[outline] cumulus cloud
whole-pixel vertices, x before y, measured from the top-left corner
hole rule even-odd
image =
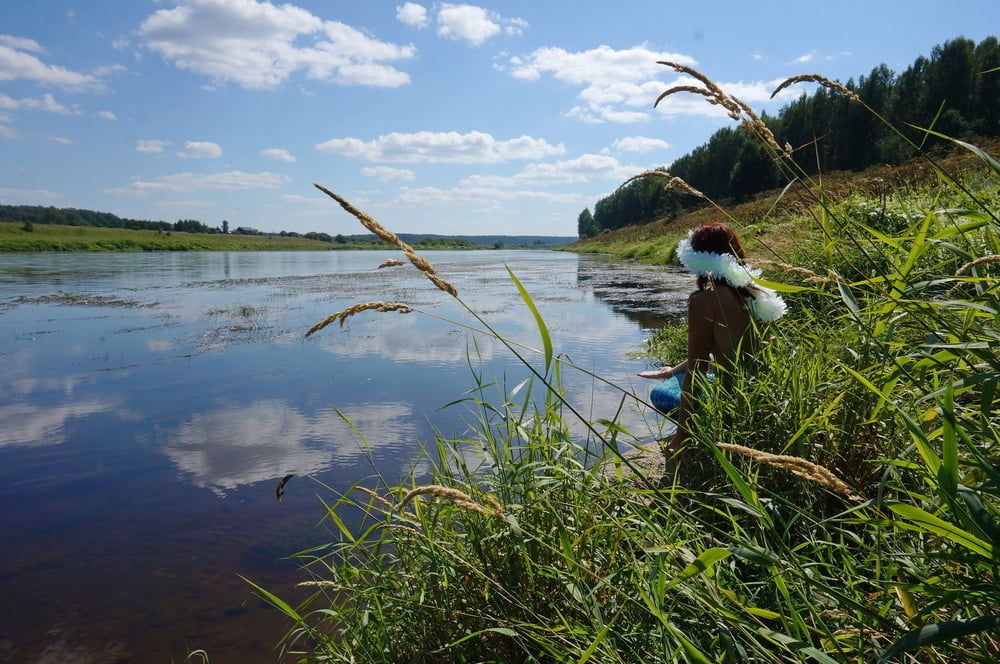
[[[446,189],[431,187],[422,187],[418,188],[402,187],[399,195],[394,202],[408,204],[449,204],[504,200],[522,201],[528,199],[563,204],[575,204],[590,200],[589,197],[571,193],[556,193],[547,191],[507,189],[496,187],[467,185]]]
[[[295,72],[303,72],[307,78],[340,84],[379,87],[395,87],[409,83],[409,75],[384,63],[413,57],[416,51],[412,45],[404,46],[378,40],[344,23],[323,20],[306,10],[291,4],[275,5],[269,2],[254,0],[181,0],[176,7],[156,11],[141,24],[139,32],[149,48],[161,54],[177,67],[208,76],[217,84],[232,83],[251,89],[275,88]]]
[[[260,154],[271,159],[284,162],[291,163],[296,161],[296,159],[288,150],[280,148],[269,148],[261,151]]]
[[[143,153],[162,153],[164,150],[170,143],[169,141],[157,139],[136,140],[136,151]]]
[[[529,164],[513,176],[475,175],[463,179],[460,184],[469,187],[506,187],[533,184],[571,184],[606,180],[621,181],[644,169],[640,166],[624,165],[609,155],[585,154],[576,158],[567,160]]]
[[[366,167],[361,169],[360,174],[366,177],[371,177],[383,181],[411,181],[415,179],[415,172],[409,169],[404,169],[382,166]]]
[[[31,98],[15,99],[0,93],[0,109],[7,110],[39,110],[56,114],[65,115],[78,115],[80,112],[75,106],[71,108],[57,102],[51,94],[46,94],[39,98]]]
[[[490,134],[473,131],[463,134],[456,132],[438,132],[392,133],[380,136],[370,141],[353,138],[331,139],[315,146],[320,151],[362,158],[370,161],[410,163],[422,162],[437,163],[491,163],[523,159],[538,159],[566,153],[563,144],[553,145],[543,139],[526,136],[505,140],[497,140]]]
[[[528,24],[522,18],[505,18],[497,13],[478,6],[466,4],[455,4],[441,3],[437,13],[438,35],[444,38],[465,41],[472,45],[481,45],[501,32],[512,35],[521,34]]]
[[[44,49],[34,40],[8,35],[0,35],[0,81],[15,80],[20,79],[71,90],[90,90],[103,89],[104,85],[97,76],[73,71],[63,67],[44,63],[36,54],[45,54]]]
[[[653,100],[665,89],[675,85],[701,85],[698,81],[686,76],[678,76],[664,66],[656,64],[656,60],[668,60],[691,66],[697,64],[693,58],[684,54],[653,51],[644,45],[618,50],[603,45],[586,51],[570,52],[560,48],[546,47],[538,49],[526,56],[513,56],[496,68],[509,72],[512,77],[527,81],[536,81],[547,75],[557,80],[582,87],[577,96],[579,103],[566,112],[569,117],[588,123],[633,123],[650,119]],[[725,117],[723,110],[691,95],[677,94],[665,99],[657,108],[660,113],[670,116],[694,115],[714,117]],[[770,102],[771,82],[741,83],[719,83],[723,89],[739,96],[747,102]],[[781,94],[774,104],[783,101],[786,96]]]
[[[186,141],[183,150],[176,152],[177,157],[189,159],[198,159],[207,158],[211,159],[220,158],[223,152],[220,146],[214,142],[204,141]]]
[[[113,121],[117,120],[117,116],[111,111],[104,110],[98,112],[97,116],[101,118],[109,121]]]
[[[396,19],[407,25],[421,29],[426,28],[428,24],[427,12],[426,8],[416,3],[408,2],[400,6],[396,6]]]
[[[48,190],[36,189],[0,188],[0,201],[10,204],[27,203],[35,203],[40,200],[53,200],[59,197],[59,194]]]
[[[16,130],[3,123],[9,121],[6,119],[0,119],[0,138],[7,139],[14,139],[20,137]]]
[[[792,60],[797,63],[808,63],[814,59],[814,53],[806,53]]]
[[[638,136],[629,136],[615,140],[612,144],[612,149],[621,152],[646,152],[654,150],[665,150],[670,147],[668,143],[660,139]]]
[[[0,34],[0,45],[4,45],[16,50],[33,52],[40,54],[47,54],[47,52],[37,41],[27,38],[17,37],[12,35]]]
[[[231,171],[205,174],[186,172],[158,177],[150,180],[135,179],[127,187],[108,189],[105,193],[116,194],[177,193],[204,190],[250,190],[279,188],[288,178],[284,176],[268,172],[252,173],[236,170]]]

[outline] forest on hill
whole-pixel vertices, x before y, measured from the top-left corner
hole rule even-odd
[[[933,48],[929,57],[920,56],[899,75],[883,64],[866,74],[843,85],[917,144],[931,145],[937,140],[918,127],[933,127],[934,131],[956,138],[1000,137],[1000,42],[992,35],[978,43],[960,37]],[[795,164],[808,174],[838,170],[859,170],[875,164],[904,162],[915,154],[905,141],[864,107],[823,86],[811,94],[804,94],[782,108],[776,116],[763,115],[764,121],[781,142],[793,146]],[[771,156],[754,136],[738,128],[726,127],[713,134],[708,142],[671,163],[669,171],[714,199],[742,202],[761,192],[786,184]],[[704,202],[676,190],[665,189],[661,178],[647,178],[634,181],[595,203],[593,214],[587,208],[578,216],[578,233],[584,240],[605,231],[662,218],[671,218]]]

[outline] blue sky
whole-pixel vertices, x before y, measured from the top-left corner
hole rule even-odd
[[[663,57],[694,65],[759,110],[777,111],[783,101],[766,99],[780,78],[813,71],[844,80],[883,62],[898,71],[936,44],[959,35],[979,40],[1000,25],[1000,2],[912,1],[805,3],[512,1],[473,4],[298,0],[285,4],[246,0],[5,2],[0,5],[0,202],[82,207],[147,219],[191,219],[271,230],[359,232],[355,222],[310,187],[313,181],[325,183],[399,232],[575,234],[577,213],[639,169],[669,164],[730,122],[717,108],[678,94],[656,112],[650,107],[659,91],[683,78],[654,63]]]

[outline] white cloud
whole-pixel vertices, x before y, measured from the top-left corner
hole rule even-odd
[[[538,159],[566,153],[563,144],[553,145],[543,139],[523,136],[507,140],[497,140],[488,133],[473,131],[465,134],[454,132],[440,132],[392,133],[380,136],[368,142],[355,138],[332,139],[315,145],[322,152],[331,152],[343,155],[363,158],[369,161],[411,163],[421,162],[438,163],[493,163],[518,159]]]
[[[295,72],[303,71],[307,78],[340,84],[379,87],[395,87],[409,83],[409,75],[383,63],[414,57],[416,48],[380,41],[348,25],[335,21],[325,21],[306,10],[291,4],[276,5],[255,0],[181,0],[176,7],[158,10],[143,22],[138,30],[149,48],[160,53],[177,67],[208,76],[217,84],[232,83],[251,89],[275,88]],[[309,39],[309,44],[297,45],[302,39]]]
[[[0,124],[0,138],[7,139],[14,139],[19,137],[19,134],[12,128],[4,124]],[[0,120],[0,123],[4,122],[6,120]]]
[[[136,140],[136,151],[143,153],[162,153],[163,151],[170,143],[169,141],[157,139]]]
[[[104,85],[97,76],[72,71],[63,67],[44,63],[33,53],[45,53],[39,44],[31,40],[3,34],[0,44],[0,81],[15,80],[22,79],[71,90],[91,90],[102,89]]]
[[[260,152],[261,155],[275,160],[290,163],[295,162],[296,158],[287,150],[280,148],[268,148]]]
[[[289,179],[284,176],[268,172],[250,173],[234,170],[232,171],[204,174],[196,174],[187,172],[163,176],[150,180],[135,179],[127,187],[108,189],[105,193],[116,194],[177,193],[204,190],[245,190],[276,189]]]
[[[808,53],[800,56],[792,60],[797,63],[807,63],[811,61],[815,57],[813,53]]]
[[[638,136],[629,136],[615,140],[612,144],[612,149],[621,152],[646,152],[654,150],[667,150],[670,146],[667,142],[660,139]]]
[[[71,145],[77,143],[72,139],[61,136],[48,136],[50,141],[65,145]]]
[[[52,200],[58,198],[59,194],[48,190],[36,189],[0,188],[0,200],[9,204],[26,203],[33,203],[39,200]]]
[[[415,172],[409,169],[404,169],[382,166],[366,167],[361,169],[360,174],[366,177],[372,177],[382,181],[391,181],[395,180],[404,181],[411,181],[415,179]]]
[[[514,56],[499,68],[522,80],[534,81],[547,74],[557,80],[583,87],[576,98],[581,102],[567,111],[567,116],[588,123],[632,123],[650,119],[653,101],[668,87],[679,85],[702,85],[687,75],[678,76],[666,67],[656,64],[656,60],[667,60],[689,65],[695,64],[694,58],[683,54],[652,51],[643,44],[629,49],[617,50],[604,46],[580,52],[569,52],[559,48],[541,48],[524,57]],[[725,113],[720,107],[707,104],[704,99],[686,94],[676,94],[665,99],[658,107],[659,112],[668,116],[691,116],[724,117]],[[740,97],[745,101],[770,103],[771,83],[759,81],[748,83],[719,83],[723,89]],[[662,74],[672,75],[674,80],[667,82],[656,77]]]
[[[529,164],[513,176],[474,175],[461,180],[460,185],[470,187],[506,187],[519,185],[568,184],[607,180],[621,181],[643,170],[641,166],[624,165],[609,155],[585,154],[573,159],[554,162]]]
[[[184,149],[175,153],[179,157],[189,159],[199,159],[206,158],[213,159],[220,158],[223,152],[220,146],[214,142],[202,141],[185,141]]]
[[[412,27],[420,29],[426,28],[428,24],[427,12],[426,8],[416,3],[408,2],[400,6],[396,6],[396,18],[401,22]]]
[[[417,204],[423,205],[432,204],[450,204],[474,202],[504,200],[522,201],[527,199],[538,200],[562,204],[574,204],[590,200],[590,197],[569,193],[555,193],[547,191],[505,189],[500,187],[480,186],[461,186],[448,189],[442,189],[434,187],[425,187],[417,188],[403,187],[394,203]]]
[[[113,112],[105,110],[97,112],[97,116],[103,119],[111,121],[117,121],[117,116]]]
[[[512,35],[519,35],[528,24],[522,18],[506,18],[494,12],[475,5],[441,3],[437,13],[438,35],[444,38],[465,41],[472,45],[481,45],[500,32]]]
[[[754,61],[760,61],[766,58],[766,56],[758,52],[754,52],[751,56]]]
[[[51,94],[46,94],[39,98],[32,98],[14,99],[6,95],[0,94],[0,109],[7,110],[39,110],[52,113],[64,115],[78,115],[80,112],[76,107],[70,108],[56,101]]]
[[[47,51],[35,40],[4,34],[0,34],[0,45],[4,45],[16,50],[34,52],[40,54],[47,54]]]
[[[664,70],[664,66],[656,64],[656,60],[669,60],[688,65],[697,64],[692,57],[678,53],[653,51],[643,45],[621,50],[616,50],[604,45],[586,51],[570,52],[560,48],[548,47],[539,48],[523,58],[515,56],[510,59],[511,73],[515,78],[526,80],[537,80],[546,72],[561,81],[576,84],[610,83],[620,81],[643,81]]]

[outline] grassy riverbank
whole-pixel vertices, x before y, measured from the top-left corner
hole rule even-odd
[[[762,201],[759,231],[743,226],[758,256],[775,251],[767,276],[789,301],[789,315],[772,326],[754,364],[703,387],[688,446],[664,461],[656,449],[626,452],[635,439],[610,412],[585,416],[560,377],[579,370],[566,358],[537,355],[506,342],[536,373],[526,385],[498,386],[477,375],[463,403],[478,421],[476,431],[458,440],[433,440],[426,460],[433,468],[429,484],[388,482],[377,476],[324,503],[335,540],[301,555],[309,575],[298,597],[281,599],[257,589],[292,621],[286,648],[319,661],[582,662],[993,662],[1000,658],[997,569],[1000,552],[1000,328],[1000,218],[1000,164],[954,178],[949,174],[889,191],[856,192],[836,200],[814,180],[796,209],[773,218]],[[684,354],[683,329],[672,328],[650,347],[662,361],[677,362]],[[640,404],[646,395],[624,392],[624,404]],[[585,442],[570,432],[582,424],[590,431]],[[543,348],[550,335],[539,317]],[[348,528],[346,514],[361,522]]]
[[[648,223],[605,232],[596,237],[561,248],[578,253],[601,253],[652,264],[675,263],[674,248],[690,229],[711,221],[725,221],[738,229],[752,257],[766,259],[789,255],[803,238],[822,234],[823,230],[809,215],[816,202],[810,187],[821,186],[823,194],[831,203],[853,201],[871,206],[877,212],[885,202],[896,208],[924,204],[928,194],[933,193],[938,179],[934,167],[920,158],[897,166],[878,166],[858,172],[835,172],[817,179],[812,186],[799,182],[786,191],[774,190],[758,195],[751,201],[735,205],[722,204],[725,213],[707,204],[696,210],[671,218],[658,219]],[[995,188],[995,184],[983,179],[984,164],[966,150],[955,148],[949,152],[938,155],[938,163],[941,168],[961,178],[970,177],[976,187]],[[986,141],[981,146],[992,154],[1000,154],[1000,141]]]
[[[353,249],[385,249],[390,247],[377,242],[327,242],[299,237],[263,236],[227,234],[209,234],[72,226],[34,224],[26,231],[23,222],[0,222],[0,252],[80,251],[95,252],[120,251],[276,251],[299,250],[319,251]],[[414,246],[423,249],[481,249],[485,247],[469,241],[445,238],[435,238],[415,242]]]

